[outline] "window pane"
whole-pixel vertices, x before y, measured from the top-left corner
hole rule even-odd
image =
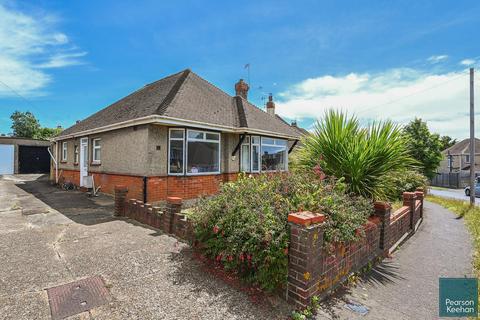
[[[273,146],[274,142],[274,139],[270,138],[263,138],[262,136],[262,144],[272,144]]]
[[[276,145],[286,146],[287,144],[287,140],[276,139],[275,142]]]
[[[188,142],[188,150],[187,173],[198,173],[219,172],[219,143],[213,142]]]
[[[285,147],[267,146],[262,146],[262,171],[285,170],[285,159],[286,149]]]
[[[96,147],[100,147],[100,140],[94,140],[94,146]]]
[[[174,140],[170,141],[170,173],[183,173],[183,141],[177,140]]]
[[[250,171],[250,149],[249,145],[242,145],[241,152],[241,171],[248,172]]]
[[[252,171],[259,171],[259,146],[255,145],[253,145],[252,148]]]
[[[100,159],[101,155],[100,150],[99,148],[95,148],[94,151],[93,156],[93,160],[96,161],[100,161]]]
[[[170,133],[170,137],[173,138],[179,139],[183,139],[184,131],[185,130],[171,130]]]
[[[214,140],[218,141],[219,139],[219,134],[213,133],[206,133],[206,139],[209,140]]]
[[[202,139],[204,138],[204,134],[203,132],[195,131],[188,131],[188,138],[193,139]]]
[[[260,138],[257,136],[252,136],[252,144],[259,144],[260,142]]]
[[[245,144],[249,144],[250,142],[250,137],[246,136],[248,137],[245,137],[242,143]]]

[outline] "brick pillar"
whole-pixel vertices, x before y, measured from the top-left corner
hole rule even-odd
[[[423,210],[424,194],[423,188],[417,188],[416,192],[415,190],[416,197],[419,201],[420,200],[421,205],[420,209],[421,207],[420,213],[420,217],[423,218]]]
[[[380,237],[380,248],[384,255],[388,254],[389,249],[391,244],[390,241],[390,231],[389,233],[390,228],[391,206],[388,202],[375,202],[374,205],[375,215],[379,217],[381,222]]]
[[[403,195],[403,205],[409,207],[410,213],[410,229],[413,230],[414,230],[414,222],[415,204],[416,196],[415,192],[404,192]]]
[[[175,212],[176,213],[180,213],[181,212],[182,202],[182,198],[176,197],[167,197],[167,202],[164,219],[164,223],[163,230],[167,233],[173,233],[174,231],[173,225]]]
[[[311,298],[317,293],[322,272],[322,250],[325,216],[322,214],[307,212],[290,213],[288,218],[290,229],[289,266],[288,264],[288,277],[286,297],[288,302],[293,302],[297,307],[302,309],[309,305]]]
[[[126,196],[128,192],[128,188],[124,185],[116,185],[114,189],[114,198],[115,203],[114,216],[125,216],[126,198]]]

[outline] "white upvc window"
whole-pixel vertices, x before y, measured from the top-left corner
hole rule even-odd
[[[187,130],[186,145],[186,174],[189,175],[214,174],[220,173],[220,159],[221,155],[220,148],[220,133],[195,130]]]
[[[241,146],[240,153],[240,170],[243,172],[251,172],[251,166],[250,141],[250,137],[246,136],[243,141]]]
[[[470,155],[466,154],[468,155],[465,155],[465,161],[466,163],[470,163]]]
[[[92,162],[95,163],[100,163],[101,161],[101,139],[97,138],[98,139],[93,139],[92,148]]]
[[[241,144],[240,153],[240,170],[244,172],[277,171],[288,171],[288,144],[287,140],[266,137],[254,136],[247,136]]]
[[[169,132],[168,163],[168,171],[170,175],[184,175],[185,149],[185,129],[170,129]]]
[[[287,149],[288,145],[287,140],[265,137],[261,137],[261,171],[288,171],[288,154]]]
[[[67,142],[63,142],[62,145],[62,161],[67,161],[68,149],[68,144]]]
[[[215,132],[187,129],[188,130],[172,128],[169,132],[168,171],[170,175],[193,175],[216,174],[220,173],[221,152],[220,147],[221,138],[220,133]]]

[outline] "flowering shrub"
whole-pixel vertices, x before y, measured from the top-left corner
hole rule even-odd
[[[272,290],[284,284],[287,276],[289,233],[287,219],[290,212],[305,210],[324,213],[327,217],[325,241],[345,241],[354,240],[358,235],[355,231],[363,224],[372,212],[372,204],[364,198],[345,194],[345,186],[342,182],[322,181],[315,174],[297,173],[286,173],[284,174],[264,174],[254,177],[241,175],[237,181],[224,184],[219,194],[211,198],[201,199],[192,216],[194,221],[196,235],[207,255],[221,263],[228,269],[234,270],[244,278],[258,284],[266,290]]]
[[[386,183],[387,185],[391,185],[393,188],[392,192],[390,195],[389,199],[394,201],[402,198],[403,192],[412,192],[419,188],[424,188],[427,186],[428,182],[427,178],[421,173],[417,171],[413,170],[403,170],[403,171],[391,173],[385,177]]]

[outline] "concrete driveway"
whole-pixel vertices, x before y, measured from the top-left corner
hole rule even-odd
[[[110,294],[109,303],[72,317],[72,319],[277,319],[285,319],[289,313],[287,305],[277,298],[269,298],[267,303],[254,302],[248,295],[235,289],[205,271],[205,266],[192,257],[189,247],[174,238],[126,219],[117,219],[112,216],[113,200],[109,197],[88,198],[86,194],[74,191],[63,191],[51,186],[40,176],[4,176],[0,181],[0,319],[51,319],[47,294],[45,289],[92,276],[101,276]]]

